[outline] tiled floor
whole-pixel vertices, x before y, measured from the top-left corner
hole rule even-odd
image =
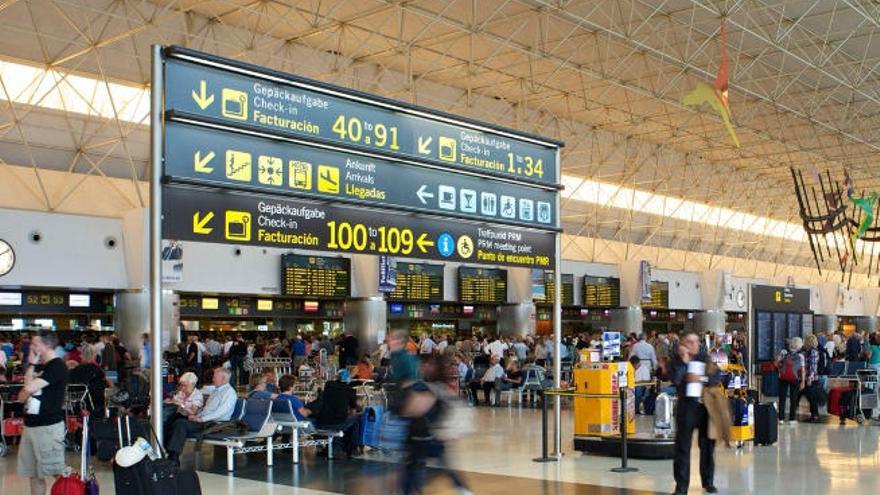
[[[477,494],[527,493],[546,494],[589,494],[667,492],[672,488],[671,461],[630,461],[639,471],[635,473],[617,474],[609,472],[620,460],[583,455],[571,450],[571,427],[569,415],[565,415],[565,456],[558,463],[540,464],[531,461],[540,451],[540,412],[532,409],[479,408],[476,415],[477,432],[451,446],[450,463],[468,479]],[[780,425],[779,442],[771,447],[746,448],[740,451],[718,448],[716,484],[722,493],[750,494],[785,493],[819,494],[834,493],[876,493],[880,487],[880,427],[848,425],[800,423],[796,425]],[[362,460],[328,462],[308,455],[302,464],[293,466],[287,453],[278,453],[274,468],[266,470],[263,457],[255,454],[237,457],[237,476],[225,475],[224,456],[218,455],[215,463],[212,451],[206,448],[201,460],[200,477],[204,494],[216,495],[282,493],[305,494],[337,493],[391,495],[398,466],[386,457],[370,453]],[[0,459],[0,493],[27,493],[26,480],[15,475],[15,456]],[[432,479],[425,494],[452,494],[452,486],[446,480]],[[108,466],[99,466],[98,472],[103,494],[113,493],[112,475]],[[694,462],[692,492],[699,493],[698,473]],[[190,463],[193,455],[185,454],[185,459]],[[71,454],[70,464],[79,463]]]

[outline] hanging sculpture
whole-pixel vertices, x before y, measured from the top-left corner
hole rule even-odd
[[[721,62],[714,83],[714,87],[702,82],[698,82],[696,88],[682,99],[683,104],[689,106],[699,106],[706,102],[719,114],[736,147],[740,148],[740,143],[731,122],[731,114],[728,95],[729,81],[729,70],[727,57],[725,29],[723,19],[720,32],[721,50]]]
[[[820,274],[824,265],[839,268],[845,277],[849,277],[847,284],[851,282],[854,268],[867,262],[867,274],[870,278],[874,270],[880,270],[880,225],[877,221],[880,216],[880,204],[877,192],[856,196],[854,184],[850,174],[845,170],[843,185],[832,179],[830,172],[826,171],[824,176],[812,170],[813,182],[808,185],[802,172],[791,167],[791,172],[801,217],[813,256]]]

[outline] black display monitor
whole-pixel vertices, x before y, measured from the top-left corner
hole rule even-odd
[[[463,302],[486,303],[503,303],[507,301],[507,270],[486,268],[464,267],[459,267],[458,287],[459,301]]]
[[[346,297],[350,296],[351,274],[350,259],[338,257],[327,257],[286,254],[282,256],[282,294],[290,296],[311,297]]]

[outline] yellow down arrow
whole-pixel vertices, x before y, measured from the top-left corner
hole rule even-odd
[[[196,234],[201,234],[205,235],[210,234],[213,230],[213,228],[207,226],[209,222],[213,219],[215,213],[209,212],[203,216],[200,215],[200,212],[196,211],[193,215],[193,232]]]
[[[192,97],[197,105],[203,110],[213,103],[214,99],[214,94],[208,95],[207,92],[206,81],[201,79],[199,87],[199,94],[194,89],[192,92]]]
[[[428,233],[422,233],[417,240],[417,246],[422,253],[427,253],[427,247],[432,247],[435,245],[434,241],[428,239]]]
[[[215,153],[212,151],[207,154],[203,159],[199,150],[194,155],[193,163],[195,172],[206,173],[210,173],[214,170],[212,167],[208,167],[208,165],[215,156]]]

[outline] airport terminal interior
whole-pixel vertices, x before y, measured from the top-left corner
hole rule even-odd
[[[0,0],[0,493],[104,494],[445,494],[869,493],[880,488],[880,184],[880,3],[864,0]]]

